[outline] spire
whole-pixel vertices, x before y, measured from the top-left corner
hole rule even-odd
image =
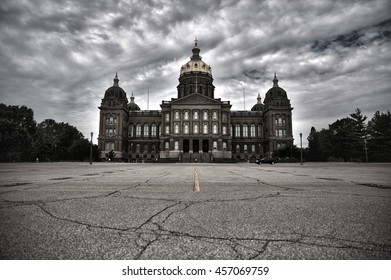
[[[258,104],[262,104],[261,97],[260,98],[260,93],[258,92],[257,102]]]
[[[191,60],[201,60],[202,58],[203,57],[199,56],[200,50],[197,45],[198,45],[198,41],[196,37],[195,42],[193,50],[192,48],[193,56],[192,54]]]
[[[135,99],[133,94],[133,90],[130,98],[130,103],[134,103],[134,99]]]
[[[278,80],[276,76],[276,73],[274,73],[273,86],[274,87],[278,87]]]
[[[119,81],[117,73],[117,71],[114,80],[113,78],[114,84],[114,86],[118,86]]]

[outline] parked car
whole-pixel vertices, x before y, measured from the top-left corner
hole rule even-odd
[[[277,163],[279,161],[275,158],[263,158],[259,160],[256,160],[257,165],[258,164],[262,164],[266,163],[273,164]]]

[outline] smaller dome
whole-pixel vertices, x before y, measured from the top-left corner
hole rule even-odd
[[[252,107],[251,111],[262,111],[264,110],[264,106],[261,100],[260,94],[258,92],[257,103]]]
[[[275,73],[275,75],[273,81],[273,87],[269,89],[267,93],[266,92],[265,103],[266,103],[273,99],[281,99],[286,100],[287,98],[287,94],[285,90],[278,85],[278,80]]]
[[[128,109],[131,111],[139,111],[140,109],[140,108],[134,101],[134,99],[133,92],[130,98],[130,101],[128,105]]]
[[[114,84],[114,85],[109,88],[105,91],[105,95],[104,98],[117,98],[123,100],[127,102],[126,92],[118,85],[119,81],[117,73],[116,74],[116,75],[114,79],[113,78]]]

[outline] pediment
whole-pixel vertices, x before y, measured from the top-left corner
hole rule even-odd
[[[176,99],[170,102],[170,104],[174,105],[216,105],[224,103],[219,99],[213,99],[203,95],[196,93],[189,95],[179,99]]]

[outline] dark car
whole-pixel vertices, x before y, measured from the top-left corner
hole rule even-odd
[[[278,162],[276,158],[263,158],[260,160],[256,160],[256,163],[259,164],[269,163],[270,164],[274,164]]]

